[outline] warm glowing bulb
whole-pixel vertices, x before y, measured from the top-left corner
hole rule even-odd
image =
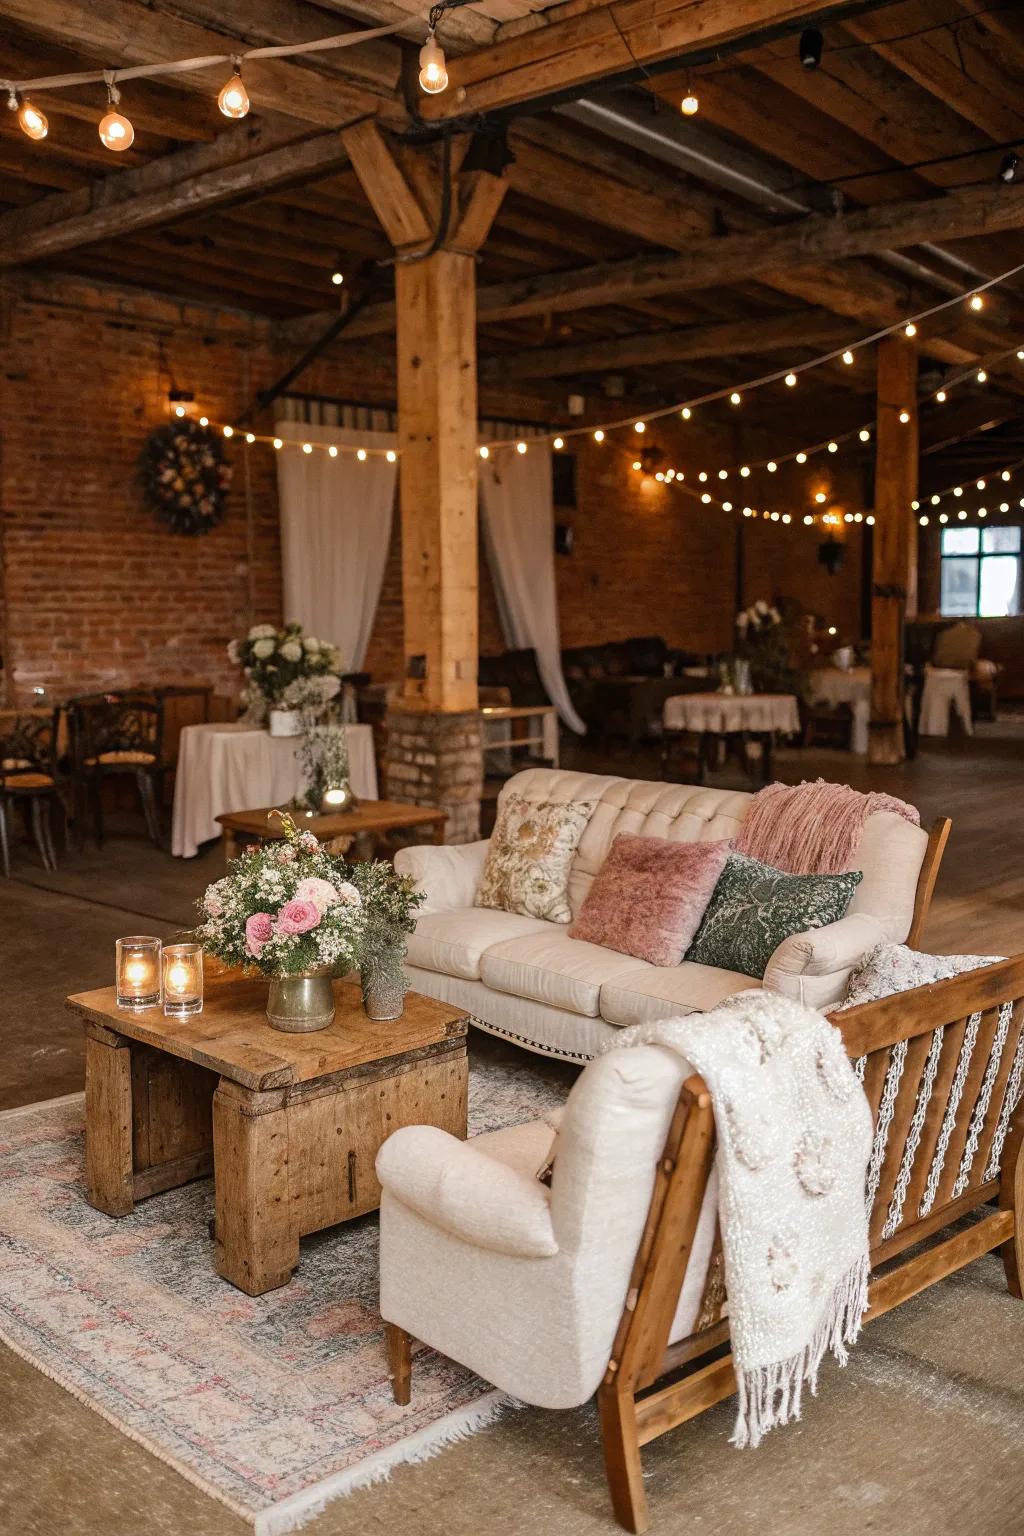
[[[961,497],[963,494],[963,486],[957,486],[953,488],[953,495],[956,497]]]
[[[357,459],[361,462],[365,462],[367,458],[367,453],[365,449],[361,448],[357,450]]]
[[[917,333],[917,327],[912,321],[905,326],[904,331],[905,336],[912,339]]]
[[[179,961],[172,964],[168,969],[166,975],[166,982],[170,989],[177,992],[184,992],[189,986],[191,977],[189,967]]]
[[[938,403],[945,403],[947,396],[947,392],[941,388],[936,394],[935,398]]]
[[[234,434],[234,430],[229,424],[223,427],[223,434],[225,438],[231,438]]]
[[[248,432],[245,439],[247,444],[251,444],[255,443],[256,439],[254,433]]]
[[[1001,478],[1004,482],[1008,482],[1011,478],[1011,474],[1010,470],[1006,469],[1001,472]]]
[[[558,451],[564,448],[564,442],[563,438],[559,436],[553,440],[553,448]]]
[[[728,471],[724,469],[720,469],[718,472],[718,477],[720,480],[724,480],[728,478]]]
[[[853,514],[849,512],[846,512],[843,517],[844,523],[853,523]]]
[[[979,491],[986,489],[986,482],[983,478],[979,478],[976,482],[976,487]]]
[[[632,462],[632,469],[635,471],[640,471],[642,467],[642,461],[638,459],[633,461]]]
[[[250,99],[242,80],[239,68],[236,66],[233,74],[221,89],[218,95],[218,106],[223,115],[234,120],[245,118],[250,109]]]
[[[749,466],[744,465],[740,469],[739,473],[742,478],[746,478],[749,477],[751,472]]]
[[[814,517],[810,514],[806,514],[803,518],[804,525],[812,525],[814,521]]]
[[[48,132],[48,120],[45,114],[26,100],[21,105],[17,113],[19,125],[24,133],[32,140],[39,141],[45,138]]]
[[[976,312],[981,310],[984,306],[984,300],[980,294],[976,293],[971,295],[969,301],[969,307]]]
[[[709,493],[702,493],[701,499],[702,503],[706,504],[710,503],[712,499]]]
[[[304,454],[311,454],[313,450],[312,444],[307,442],[302,445],[302,450]]]
[[[768,515],[771,521],[780,521],[780,513],[772,511]]]
[[[332,284],[336,286],[341,286],[344,281],[344,275],[339,271],[335,271],[332,273],[331,280]]]
[[[527,453],[527,444],[523,440],[516,443],[516,449],[519,454],[524,455]]]
[[[605,434],[602,429],[596,429],[593,434],[594,440],[599,443],[604,442]]]
[[[134,139],[134,129],[130,121],[121,113],[111,110],[101,119],[98,130],[100,139],[107,149],[121,153],[130,147]]]
[[[199,424],[204,428],[209,425],[209,418],[204,415],[199,418]]]
[[[834,440],[827,443],[827,452],[835,454],[838,450],[838,443]]]
[[[858,434],[860,441],[867,443],[870,439],[870,431],[866,428],[862,428]]]
[[[696,115],[699,109],[699,100],[697,96],[691,92],[684,97],[681,102],[681,110],[684,115],[689,116]]]
[[[766,468],[769,473],[775,473],[778,467],[776,461],[770,460],[766,463]]]
[[[916,511],[920,509],[920,504],[919,500],[915,499],[911,501],[911,506],[912,510]]]
[[[799,451],[795,457],[797,463],[802,465],[807,462],[807,453],[803,451]]]
[[[852,351],[847,350],[842,353],[842,361],[847,365],[852,365],[854,361],[854,355]]]
[[[388,449],[385,456],[388,463],[395,463],[397,460],[397,455],[396,450]]]
[[[479,447],[479,456],[484,460],[488,459],[490,450],[485,444]]]
[[[644,421],[640,420],[634,423],[634,430],[638,433],[642,433],[646,430],[646,425]]]
[[[656,481],[660,482],[664,482],[666,478],[664,472],[658,471],[655,475]]]
[[[786,513],[783,514],[781,519],[782,523],[787,525],[791,523],[792,519],[790,514]]]
[[[874,526],[876,521],[874,515],[868,514],[865,519],[865,523],[869,526]]]
[[[815,495],[815,501],[819,504],[823,504],[827,499],[826,493],[819,491]]]
[[[791,372],[785,376],[784,381],[787,387],[795,387],[797,383],[797,377],[795,373]]]
[[[689,407],[683,407],[680,412],[682,419],[687,420],[691,419],[692,412]]]
[[[982,384],[986,382],[988,377],[987,372],[983,369],[978,369],[976,376],[977,382]]]
[[[441,93],[449,84],[444,51],[436,41],[432,27],[419,54],[419,82],[422,89],[429,94]]]
[[[961,509],[958,513],[958,519],[962,521],[966,521],[967,517],[967,513],[966,509]]]
[[[283,440],[276,436],[273,440],[273,446],[275,450],[280,450],[283,446]]]
[[[899,414],[899,420],[902,424],[906,424],[910,422],[911,418],[909,411],[902,409]]]
[[[706,482],[708,478],[707,472],[702,470],[698,474],[698,480],[702,483]]]
[[[185,406],[179,403],[174,409],[174,413],[176,417],[181,418],[185,417],[187,413]]]
[[[738,406],[741,402],[741,396],[739,392],[733,391],[730,395],[730,403],[735,406]]]
[[[943,512],[939,514],[939,521],[942,525],[948,522],[948,514]]]
[[[330,445],[328,449],[328,453],[331,458],[336,458],[338,454],[338,448],[334,445]]]
[[[732,505],[731,501],[722,501],[722,507],[724,511],[729,512],[732,510]]]
[[[125,979],[132,987],[139,987],[150,980],[150,970],[149,963],[143,958],[133,958],[126,963],[125,970]]]

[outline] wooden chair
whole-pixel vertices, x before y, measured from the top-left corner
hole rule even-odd
[[[103,810],[103,785],[108,778],[130,775],[135,780],[149,838],[158,848],[161,844],[160,815],[164,769],[163,756],[163,708],[161,700],[125,692],[77,698],[67,705],[76,823],[80,827],[86,802],[91,810],[97,846],[102,846],[104,833]]]
[[[831,1016],[857,1066],[877,1122],[882,1101],[892,1112],[884,1139],[878,1130],[869,1179],[875,1186],[869,1215],[873,1274],[868,1322],[993,1249],[1000,1249],[1010,1294],[1021,1299],[1024,1274],[1024,1106],[1008,1112],[1020,1089],[1023,1060],[1018,1051],[1024,1019],[1024,955]],[[640,1454],[642,1446],[699,1414],[736,1391],[720,1263],[711,1262],[695,1333],[670,1346],[669,1335],[714,1155],[715,1129],[710,1094],[697,1075],[684,1085],[663,1154],[619,1329],[598,1398],[610,1495],[617,1519],[626,1530],[643,1533],[649,1525]],[[979,1213],[972,1225],[953,1231],[943,1230],[971,1213]]]
[[[10,840],[9,815],[18,804],[27,806],[34,837],[44,868],[51,871],[57,868],[50,811],[54,804],[61,805],[56,766],[59,712],[46,709],[0,712],[0,860],[5,878],[10,876]]]

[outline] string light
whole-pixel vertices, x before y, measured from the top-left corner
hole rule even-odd
[[[489,448],[485,445],[481,445],[478,450],[479,456],[485,460],[489,458],[490,452]]]
[[[553,440],[553,448],[557,451],[564,449],[564,440],[560,435]]]
[[[225,425],[222,430],[224,438],[230,439],[234,434],[234,429],[229,425]]]
[[[680,412],[682,419],[687,420],[691,419],[692,412],[690,406],[684,406]]]
[[[280,451],[283,447],[283,440],[278,437],[273,438],[273,449]]]
[[[860,441],[865,443],[870,441],[870,430],[867,428],[861,428],[858,435]]]
[[[245,438],[246,443],[250,445],[254,444],[256,440],[255,434],[248,432]]]
[[[221,113],[229,119],[240,120],[248,114],[251,105],[249,96],[241,76],[241,57],[237,56],[232,60],[233,70],[232,76],[222,87],[218,95],[218,106]]]
[[[842,360],[844,364],[848,366],[854,364],[854,353],[850,350],[845,350],[842,354]]]
[[[16,113],[20,129],[33,141],[40,141],[47,136],[49,126],[47,116],[26,98],[19,104],[17,92],[11,88],[8,93],[8,107]]]
[[[436,40],[434,27],[430,25],[426,39],[419,53],[419,83],[424,92],[431,94],[437,94],[444,91],[449,83],[444,52]]]
[[[738,406],[741,404],[742,396],[738,391],[732,391],[729,396],[730,402],[733,406]]]
[[[358,461],[365,462],[367,458],[367,451],[363,448],[358,448],[356,457]]]
[[[797,383],[797,376],[792,371],[786,374],[784,381],[787,387],[795,387]]]
[[[646,428],[646,422],[639,420],[634,423],[634,431],[639,434],[645,433]]]
[[[899,420],[901,424],[908,424],[911,419],[911,415],[909,411],[904,409],[899,412]]]
[[[386,462],[394,464],[397,460],[397,455],[396,451],[392,449],[388,449],[385,454]]]
[[[940,389],[935,396],[936,401],[941,404],[946,402],[947,398],[947,393],[944,389]]]
[[[912,322],[908,322],[904,328],[904,335],[908,338],[914,338],[917,334],[917,326]]]
[[[341,286],[344,281],[344,276],[342,272],[336,270],[332,274],[331,281],[334,286]]]
[[[302,449],[303,453],[308,455],[312,453],[313,449],[311,443],[306,442],[302,444]]]
[[[685,116],[693,116],[697,114],[699,110],[699,99],[691,90],[682,100],[680,105],[681,111]]]
[[[331,458],[336,458],[338,455],[338,450],[336,446],[332,444],[328,449],[328,453]]]
[[[111,110],[101,119],[98,129],[99,136],[105,147],[114,152],[122,152],[129,149],[134,140],[134,129],[129,119],[115,110]]]
[[[525,455],[527,452],[527,446],[526,442],[520,440],[516,445],[516,451],[521,455]]]
[[[632,462],[632,469],[635,471],[640,471],[642,468],[642,464],[641,460],[637,459]]]
[[[602,443],[605,438],[605,432],[599,428],[594,431],[593,436],[595,442]]]
[[[971,310],[977,312],[982,310],[984,306],[984,299],[980,293],[976,292],[971,294],[968,300],[968,304]]]

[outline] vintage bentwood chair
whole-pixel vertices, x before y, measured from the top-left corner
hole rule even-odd
[[[102,846],[104,834],[103,807],[103,786],[107,778],[130,775],[135,779],[149,837],[156,846],[161,845],[160,814],[165,766],[163,760],[163,707],[160,699],[129,693],[109,693],[81,697],[68,702],[67,713],[74,793],[76,827],[81,828],[86,804],[91,811],[97,846]]]
[[[549,1191],[535,1176],[550,1148],[551,1130],[544,1124],[522,1125],[461,1142],[434,1128],[411,1127],[398,1131],[381,1149],[381,1298],[396,1402],[411,1400],[411,1339],[418,1338],[523,1401],[550,1408],[576,1407],[597,1391],[611,1499],[620,1524],[632,1533],[647,1530],[640,1448],[735,1392],[717,1219],[714,1112],[706,1086],[673,1052],[641,1046],[599,1057],[576,1080],[561,1120]],[[994,1248],[1001,1250],[1010,1295],[1020,1298],[1024,1263],[1024,1118],[1019,1103],[1024,1063],[1024,955],[966,974],[831,1015],[860,1071],[877,1124],[868,1182],[872,1266],[869,1321]]]
[[[15,809],[20,804],[27,809],[35,842],[45,869],[56,870],[57,866],[52,833],[51,810],[54,804],[61,806],[56,766],[59,711],[28,709],[24,711],[0,711],[0,858],[5,878],[10,876],[11,823]]]

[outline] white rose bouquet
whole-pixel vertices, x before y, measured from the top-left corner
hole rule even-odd
[[[232,640],[227,649],[232,662],[243,667],[246,681],[242,696],[251,718],[262,718],[270,705],[279,704],[296,708],[319,708],[337,694],[341,685],[342,659],[336,647],[313,636],[304,636],[301,624],[291,623],[280,629],[270,624],[254,625],[243,640]]]

